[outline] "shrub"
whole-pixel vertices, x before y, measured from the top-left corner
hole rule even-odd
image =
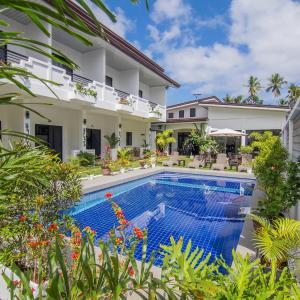
[[[83,166],[91,166],[95,165],[96,156],[90,153],[82,151],[80,151],[80,153],[76,156],[78,157],[80,161],[80,165]]]

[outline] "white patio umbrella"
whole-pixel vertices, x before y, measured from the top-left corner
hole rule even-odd
[[[242,132],[227,128],[223,128],[225,129],[219,129],[214,131],[208,134],[211,136],[218,137],[225,137],[225,153],[226,151],[227,141],[227,137],[239,137],[246,136],[248,135]]]

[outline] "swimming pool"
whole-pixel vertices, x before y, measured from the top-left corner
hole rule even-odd
[[[254,180],[222,177],[215,177],[181,173],[164,172],[109,188],[84,195],[79,204],[69,211],[78,225],[82,230],[85,226],[89,226],[97,231],[97,239],[105,238],[112,227],[118,224],[110,204],[104,196],[107,191],[114,193],[113,199],[123,210],[127,219],[136,227],[147,228],[148,232],[148,258],[152,251],[159,251],[159,244],[169,244],[170,235],[177,240],[183,236],[185,245],[191,239],[194,247],[204,248],[204,254],[212,253],[212,258],[222,256],[229,265],[232,261],[231,249],[236,248],[244,222],[244,217],[241,213],[241,208],[250,206],[251,197],[254,184]],[[160,265],[160,256],[156,254],[155,264]],[[141,258],[141,246],[136,253],[137,258]]]

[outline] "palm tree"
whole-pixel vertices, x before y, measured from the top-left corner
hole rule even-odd
[[[288,89],[288,95],[287,97],[289,106],[292,107],[293,107],[299,98],[300,96],[300,87],[294,84],[290,84],[289,88]]]
[[[275,98],[279,97],[281,94],[281,90],[284,85],[287,84],[287,80],[286,82],[283,77],[278,73],[276,73],[271,75],[271,78],[268,79],[269,82],[267,88],[266,87],[266,92],[272,92]]]
[[[251,75],[248,81],[248,86],[247,84],[249,94],[248,101],[248,102],[253,103],[257,103],[259,102],[259,98],[258,98],[257,94],[262,88],[261,84],[257,77]]]
[[[251,219],[259,225],[259,227],[255,234],[254,240],[257,247],[259,251],[265,260],[266,261],[273,265],[273,264],[277,267],[281,265],[282,263],[286,263],[289,257],[291,257],[291,250],[298,247],[300,244],[300,222],[293,219],[285,218],[277,218],[271,222],[267,219],[256,215],[251,215]]]
[[[242,103],[244,97],[242,96],[244,95],[239,95],[235,97],[234,96],[234,101],[233,102],[238,104]]]
[[[224,102],[227,103],[233,103],[234,102],[234,98],[228,94],[226,94],[226,95],[223,99]]]
[[[173,130],[169,129],[168,130],[164,130],[164,131],[157,134],[156,144],[161,150],[165,151],[168,144],[171,143],[176,143],[176,140],[173,136],[172,138]]]
[[[107,141],[108,142],[111,149],[114,149],[116,147],[120,140],[116,135],[117,134],[113,133],[110,135],[105,135],[104,137]]]

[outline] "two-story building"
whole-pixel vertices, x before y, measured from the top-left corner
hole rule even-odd
[[[39,81],[34,79],[23,78],[25,84],[38,97],[34,98],[24,94],[20,99],[21,103],[36,102],[32,107],[48,119],[43,118],[29,111],[13,106],[1,106],[0,117],[1,127],[32,134],[48,142],[51,148],[58,152],[64,160],[79,150],[94,149],[97,155],[103,155],[106,142],[103,136],[110,135],[114,132],[120,137],[120,146],[140,147],[144,141],[149,142],[151,122],[156,120],[162,122],[166,121],[166,104],[165,96],[167,87],[179,87],[179,84],[165,74],[164,69],[114,32],[103,25],[105,39],[98,37],[87,37],[93,42],[93,46],[87,46],[55,27],[47,26],[52,35],[49,39],[22,13],[10,10],[6,10],[1,13],[1,18],[11,24],[9,31],[24,32],[24,36],[43,42],[60,50],[81,68],[75,71],[47,58],[29,50],[12,45],[2,48],[0,52],[0,60],[25,68],[41,78],[54,81],[60,86],[50,84],[52,91]],[[68,1],[71,9],[86,20],[90,19],[74,2]],[[9,92],[18,91],[17,87],[11,83],[1,87],[3,92]],[[88,26],[93,26],[91,19]]]
[[[172,129],[177,143],[172,145],[172,150],[176,150],[183,154],[185,152],[184,145],[185,140],[189,135],[192,129],[195,129],[195,124],[199,126],[204,123],[207,133],[214,130],[228,128],[246,133],[248,135],[255,131],[261,132],[267,130],[272,131],[276,134],[279,134],[286,119],[289,109],[287,107],[272,105],[239,104],[233,103],[225,103],[213,95],[212,97],[198,99],[173,105],[167,107],[167,118],[166,122],[153,122],[152,126],[152,130],[158,131],[166,129]],[[249,139],[248,137],[240,139],[228,137],[226,143],[228,152],[236,152],[241,145],[246,145]],[[219,144],[225,141],[219,138]]]

